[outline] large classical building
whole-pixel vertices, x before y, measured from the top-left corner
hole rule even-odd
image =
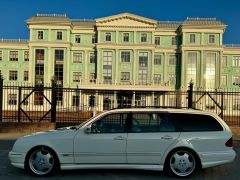
[[[14,83],[49,84],[52,78],[56,79],[59,86],[68,88],[79,88],[81,95],[73,95],[72,100],[73,106],[80,103],[76,98],[86,97],[86,105],[91,94],[96,96],[100,105],[112,106],[120,100],[129,101],[132,105],[139,104],[147,105],[158,104],[158,93],[171,90],[186,91],[190,80],[194,83],[194,89],[203,89],[212,88],[216,89],[227,88],[239,88],[240,82],[240,47],[223,45],[222,40],[226,25],[214,18],[188,18],[181,22],[159,21],[127,13],[115,15],[91,20],[81,19],[77,20],[69,18],[65,15],[47,14],[37,14],[26,21],[30,32],[29,40],[12,40],[0,39],[0,70],[5,83]],[[64,93],[57,99],[60,106],[64,101]],[[10,99],[18,98],[15,94],[10,94]]]

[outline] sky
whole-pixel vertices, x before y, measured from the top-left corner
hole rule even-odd
[[[25,21],[37,13],[44,14],[66,14],[71,19],[94,19],[113,15],[126,12],[131,13],[149,18],[160,21],[183,21],[188,17],[211,18],[216,18],[224,23],[228,26],[224,34],[223,41],[224,44],[240,44],[240,0],[181,0],[117,0],[42,0],[0,0],[0,38],[11,39],[19,38],[24,39],[29,39],[29,32]]]

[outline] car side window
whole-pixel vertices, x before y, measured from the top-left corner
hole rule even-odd
[[[110,114],[105,116],[101,119],[94,122],[91,126],[91,133],[123,133],[125,132],[125,128],[127,116],[127,114],[123,114],[117,113],[119,114]]]
[[[167,113],[133,113],[131,119],[131,128],[130,132],[134,133],[143,132],[174,132],[175,130],[175,128],[168,116]]]
[[[186,132],[193,132],[210,131],[223,131],[223,128],[219,123],[214,117],[208,115],[194,114],[175,113],[171,113],[171,117],[173,120],[175,125],[178,127],[179,131]]]

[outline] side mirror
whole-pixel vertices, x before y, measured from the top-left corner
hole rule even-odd
[[[91,127],[86,127],[84,131],[86,134],[90,134],[91,132]]]

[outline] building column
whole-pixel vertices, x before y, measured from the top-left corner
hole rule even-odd
[[[48,77],[47,75],[48,79],[48,82],[46,83],[51,83],[51,79],[54,77],[54,73],[55,69],[54,71],[54,65],[55,61],[53,60],[51,60],[51,49],[52,48],[48,47]]]
[[[201,45],[204,45],[204,33],[201,33]]]
[[[89,82],[88,77],[88,54],[86,50],[84,50],[84,62],[83,60],[84,64],[84,81],[82,82],[86,83]]]
[[[132,107],[135,107],[135,100],[136,96],[135,91],[133,91],[132,102]]]
[[[167,54],[168,53],[164,52],[164,56],[163,65],[164,66],[163,71],[163,80],[165,84],[168,80],[167,73],[167,63],[168,65],[167,60]]]
[[[117,91],[114,91],[114,108],[117,108]]]
[[[68,46],[67,51],[67,57],[66,62],[68,62],[64,64],[66,64],[66,72],[65,70],[66,74],[67,81],[66,84],[69,88],[70,86],[70,72],[71,74],[70,69],[70,49]]]
[[[137,61],[138,63],[137,58],[137,53],[135,49],[134,48],[133,55],[134,53],[133,58],[133,66],[131,67],[133,67],[132,71],[133,75],[132,73],[133,81],[133,85],[135,85],[138,79],[137,77],[138,75],[138,70]]]
[[[181,89],[186,88],[187,88],[185,82],[185,75],[186,71],[185,73],[184,62],[184,53],[185,55],[184,51],[182,51],[181,58],[181,81],[180,79],[181,85]]]
[[[35,54],[33,50],[35,50],[31,47],[33,46],[29,46],[29,68],[28,66],[29,70],[29,82],[33,84],[34,84],[35,75],[34,71],[35,67],[33,67],[33,64],[35,64],[35,60],[34,55]]]
[[[118,68],[118,60],[119,62],[118,57],[118,51],[116,48],[115,53],[115,61],[113,62],[116,62],[111,64],[115,66],[112,67],[114,74],[115,78],[114,79],[114,84],[116,85],[118,81],[118,71],[119,73]]]
[[[151,106],[155,106],[154,102],[154,98],[155,94],[153,90],[152,95],[152,99]]]
[[[100,82],[100,75],[101,77],[100,70],[100,49],[97,49],[97,65],[96,78],[96,84],[99,84]]]
[[[204,88],[205,74],[204,76],[203,67],[203,50],[199,51],[201,52],[200,57],[200,76],[199,87]]]

